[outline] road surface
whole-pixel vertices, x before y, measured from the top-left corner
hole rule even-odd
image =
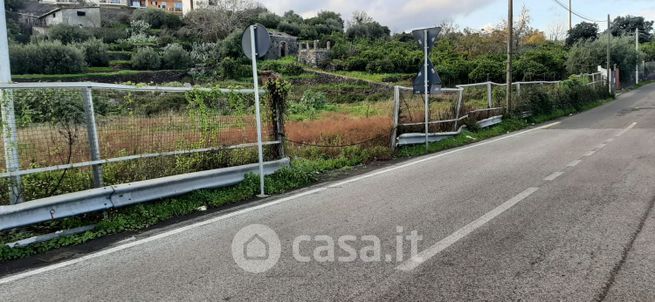
[[[218,215],[122,243],[84,257],[0,279],[0,301],[126,301],[145,300],[276,301],[280,300],[339,301],[452,301],[456,300],[599,301],[655,301],[655,290],[655,162],[655,84],[624,95],[614,102],[552,124],[421,158],[337,182],[325,184],[244,209]],[[233,256],[233,240],[240,229],[253,224],[265,225],[279,236],[281,257],[270,269],[261,273],[250,273],[240,267]],[[266,236],[252,251],[243,249],[248,261],[272,260],[275,249]],[[337,244],[347,239],[356,256]],[[335,245],[335,261],[330,261],[330,237]],[[412,254],[410,238],[414,238],[418,254]]]

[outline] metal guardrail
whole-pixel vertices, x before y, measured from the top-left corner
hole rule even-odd
[[[480,128],[485,128],[490,127],[494,125],[500,124],[502,121],[503,116],[501,115],[497,115],[499,116],[494,116],[489,118],[478,121],[477,124]]]
[[[423,133],[406,133],[401,135],[397,137],[397,146],[413,145],[425,143],[426,135]],[[462,126],[455,132],[430,133],[427,136],[429,142],[431,143],[441,141],[454,136],[461,134],[465,126]]]
[[[137,182],[117,185],[60,195],[7,206],[0,206],[0,231],[27,225],[113,208],[117,208],[148,201],[180,195],[201,189],[223,187],[236,184],[242,181],[247,173],[258,173],[259,164],[254,164],[190,173]],[[264,174],[269,175],[284,167],[289,165],[289,158],[264,163]]]

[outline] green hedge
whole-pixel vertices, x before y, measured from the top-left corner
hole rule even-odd
[[[10,52],[11,70],[13,74],[60,74],[81,73],[86,65],[84,52],[80,48],[70,45],[65,45],[58,41],[49,42],[48,40],[36,43],[32,43],[23,45],[10,45]]]

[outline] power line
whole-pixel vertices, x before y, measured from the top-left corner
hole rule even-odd
[[[585,16],[573,10],[570,10],[568,6],[560,1],[561,0],[553,0],[554,2],[567,11],[569,11],[576,16],[587,21],[593,22],[596,23],[605,23],[608,21],[595,20],[591,18]]]

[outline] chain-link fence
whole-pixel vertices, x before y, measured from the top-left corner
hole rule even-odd
[[[112,185],[257,162],[257,130],[252,90],[238,90],[180,87],[146,87],[85,83],[31,83],[7,85],[3,91],[3,104],[8,104],[9,97],[14,100],[15,126],[6,118],[2,119],[5,135],[15,128],[16,138],[6,135],[2,146],[6,151],[1,164],[0,204],[7,204],[11,201],[26,201],[108,185]],[[262,133],[266,160],[280,157],[278,128],[276,124],[274,106],[263,105]],[[14,150],[17,163],[6,161]],[[11,187],[19,187],[10,194]]]

